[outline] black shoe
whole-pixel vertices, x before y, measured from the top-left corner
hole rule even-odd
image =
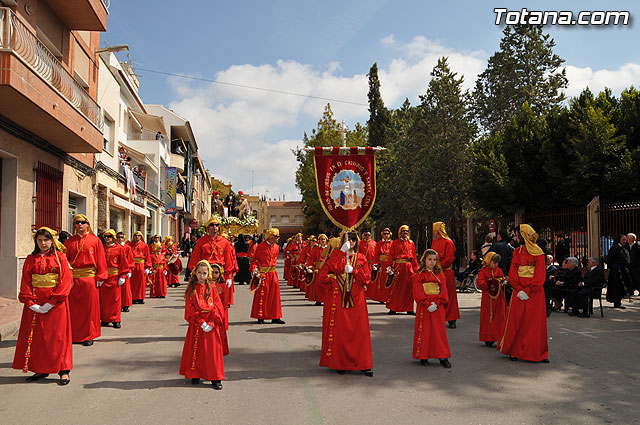
[[[490,347],[492,347],[494,343],[494,341],[485,341],[485,346]]]
[[[429,363],[428,364],[428,359],[421,359],[420,362],[421,365],[427,366]]]
[[[145,304],[145,300],[139,300],[139,304]]]
[[[113,322],[113,327],[117,329],[120,329],[121,327],[121,322]]]
[[[347,372],[344,370],[336,370],[337,374],[342,375],[343,375]]]
[[[127,312],[131,311],[129,309],[129,307],[122,307],[121,312]]]
[[[577,314],[576,315],[575,311],[572,311],[567,314],[570,316],[576,316]]]
[[[198,378],[192,378],[191,380],[191,384],[194,385],[199,385],[200,383],[200,379]]]
[[[86,340],[81,342],[81,345],[86,346],[92,346],[94,342],[93,340]]]
[[[517,361],[518,359],[519,358],[510,355],[509,358],[510,361]]]
[[[284,323],[286,322],[281,319],[274,319],[270,322],[273,324],[286,324]]]
[[[445,368],[451,368],[452,366],[449,360],[447,359],[440,359],[440,365]]]
[[[141,304],[140,300],[141,302],[141,300],[134,299],[133,301],[132,299],[132,304]]]
[[[259,324],[263,324],[265,323],[264,320],[265,319],[258,319],[257,322]]]
[[[34,382],[47,377],[49,376],[49,374],[43,373],[38,373],[26,378],[27,383],[28,382]]]
[[[615,308],[623,309],[626,309],[626,307],[622,305],[620,305]]]
[[[64,386],[70,383],[70,381],[69,374],[68,373],[60,375],[60,379],[59,380],[58,385],[63,386]],[[62,376],[65,375],[68,377],[63,379]]]
[[[581,313],[577,315],[577,317],[584,318],[588,317],[588,315],[585,311],[585,313]]]
[[[324,304],[320,303],[322,302],[316,301],[314,305],[315,306],[321,306]]]
[[[363,370],[361,371],[364,375],[368,377],[372,377],[374,376],[374,372],[370,369],[366,369],[368,370]]]
[[[409,311],[408,310],[407,315],[411,315],[415,316],[417,314],[413,311]]]
[[[541,363],[549,363],[549,360],[548,359],[544,359],[539,362]]]
[[[387,314],[390,315],[396,315],[397,313],[395,311],[391,310],[389,310]]]
[[[379,302],[379,304],[387,304],[384,302]]]
[[[220,380],[216,380],[212,381],[213,390],[222,390],[223,387]]]
[[[101,327],[108,327],[109,323],[107,322],[101,321]]]
[[[449,321],[448,323],[448,327],[452,329],[455,329],[457,327],[455,319],[454,321]]]

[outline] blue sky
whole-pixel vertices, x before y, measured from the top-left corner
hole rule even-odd
[[[640,23],[640,6],[634,1],[582,1],[578,2],[540,1],[397,1],[377,0],[309,2],[288,0],[223,2],[198,0],[139,2],[111,0],[107,32],[102,34],[102,44],[130,44],[129,56],[134,67],[367,104],[366,74],[374,61],[379,65],[383,99],[388,107],[398,107],[407,96],[414,105],[427,86],[429,72],[439,56],[448,56],[453,70],[465,76],[468,88],[472,86],[476,75],[484,69],[488,57],[499,48],[502,28],[494,24],[494,8],[541,10],[629,10],[632,24],[625,26],[593,27],[545,27],[557,43],[555,52],[565,59],[570,82],[567,95],[575,95],[588,85],[596,92],[608,85],[616,93],[632,84],[640,87]],[[254,170],[253,192],[276,198],[284,194],[288,200],[301,198],[294,186],[295,160],[289,150],[301,144],[303,133],[314,128],[327,102],[139,71],[141,85],[140,93],[146,104],[162,103],[191,121],[204,163],[214,176],[233,182],[235,191],[252,192],[251,170]],[[367,107],[331,102],[337,119],[352,127],[367,120]]]

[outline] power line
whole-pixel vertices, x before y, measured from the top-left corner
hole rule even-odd
[[[191,76],[182,74],[178,74],[142,68],[136,67],[132,67],[134,70],[178,77],[195,80],[243,88],[263,91],[275,93],[308,98],[348,104],[360,106],[369,106],[366,104],[343,100],[322,97],[297,93],[278,90],[259,87],[226,82]]]

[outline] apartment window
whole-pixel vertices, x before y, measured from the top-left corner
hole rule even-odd
[[[86,214],[86,197],[70,192],[69,193],[68,210],[67,231],[73,234],[74,233],[73,222],[73,217],[77,214]]]
[[[47,226],[59,232],[62,226],[62,190],[63,172],[42,162],[38,162],[36,170],[36,199],[35,224],[36,228]]]
[[[113,143],[115,136],[114,131],[115,133],[115,122],[111,120],[105,116],[104,119],[104,127],[103,132],[104,130],[103,141],[103,150],[113,155],[113,148],[114,144]]]
[[[271,215],[270,218],[270,223],[272,224],[276,223],[276,217],[275,215]]]
[[[304,221],[304,216],[300,215],[296,215],[295,218],[295,223],[298,224],[302,224]]]
[[[282,215],[280,218],[280,222],[283,224],[288,224],[290,223],[290,219],[288,215]]]

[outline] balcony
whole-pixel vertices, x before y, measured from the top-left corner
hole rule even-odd
[[[105,2],[108,0],[47,0],[47,2],[69,29],[78,30],[103,31],[107,31],[107,19],[108,11]]]
[[[103,139],[102,132],[103,121],[102,110],[49,50],[37,38],[19,18],[9,8],[0,8],[0,100],[0,114],[46,140],[53,145],[68,153],[94,153],[101,152]]]
[[[175,167],[177,168],[177,172],[180,174],[184,173],[184,168],[185,158],[181,155],[173,153],[171,153],[170,156],[170,167]]]

